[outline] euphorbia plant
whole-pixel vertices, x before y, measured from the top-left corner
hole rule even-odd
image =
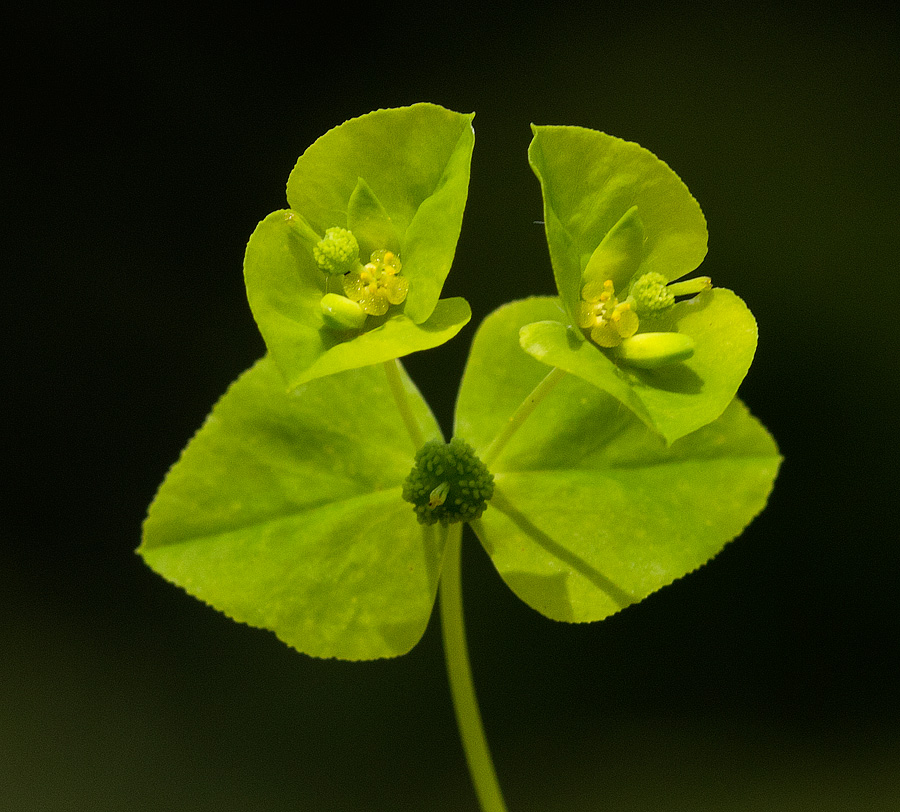
[[[734,396],[756,349],[756,322],[739,298],[702,277],[676,281],[697,268],[706,252],[706,225],[699,207],[673,171],[641,147],[594,131],[568,127],[536,127],[529,157],[543,188],[546,229],[559,296],[515,300],[488,316],[475,334],[458,396],[453,439],[446,443],[433,415],[398,358],[448,342],[470,318],[463,299],[439,299],[461,228],[473,141],[471,117],[423,104],[364,115],[329,131],[301,156],[288,181],[288,207],[265,218],[250,239],[244,264],[248,297],[269,353],[231,386],[167,476],[148,513],[140,553],[154,570],[235,619],[273,631],[286,643],[311,656],[361,660],[402,655],[421,639],[438,592],[449,677],[467,759],[483,810],[505,809],[484,737],[466,653],[459,574],[462,524],[469,523],[504,581],[522,600],[549,618],[569,622],[600,621],[708,561],[764,507],[781,461],[773,439]]]

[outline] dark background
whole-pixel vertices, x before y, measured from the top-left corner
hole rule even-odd
[[[744,297],[760,322],[759,353],[740,394],[776,436],[786,460],[768,509],[708,566],[601,624],[570,627],[543,619],[512,596],[469,536],[464,575],[472,657],[486,724],[511,810],[666,810],[895,809],[900,807],[900,724],[897,506],[898,396],[898,18],[874,7],[760,6],[737,11],[576,3],[474,12],[446,3],[427,14],[373,5],[360,12],[285,3],[236,12],[217,6],[205,19],[112,13],[100,4],[49,5],[11,20],[5,135],[5,420],[7,456],[0,549],[0,809],[27,812],[134,810],[475,810],[446,687],[437,621],[409,656],[365,665],[313,660],[288,649],[268,633],[235,624],[153,575],[134,554],[144,513],[169,465],[230,381],[265,351],[242,291],[243,246],[259,219],[284,204],[284,183],[298,155],[326,129],[373,109],[430,100],[478,116],[470,196],[456,261],[444,293],[468,298],[475,318],[455,342],[407,361],[409,370],[447,429],[467,346],[480,319],[509,299],[554,292],[542,227],[539,187],[526,162],[530,123],[584,125],[639,142],[675,168],[704,208],[711,232],[705,272]]]

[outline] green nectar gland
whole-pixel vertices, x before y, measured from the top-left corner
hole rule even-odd
[[[689,359],[694,355],[695,343],[690,336],[674,332],[649,332],[638,334],[623,341],[615,350],[616,357],[627,365],[645,369],[654,369]]]
[[[494,491],[493,476],[469,444],[459,438],[453,438],[448,444],[435,439],[426,443],[416,454],[414,467],[403,484],[402,497],[413,504],[419,523],[429,525],[439,522],[445,526],[452,523],[475,520],[482,515]]]
[[[342,275],[357,269],[359,265],[359,245],[353,233],[346,229],[335,227],[326,230],[325,237],[316,244],[313,249],[314,260],[321,271],[330,275]]]
[[[358,304],[343,296],[329,292],[321,299],[320,306],[324,323],[329,327],[336,330],[357,330],[362,328],[366,319],[366,314]]]

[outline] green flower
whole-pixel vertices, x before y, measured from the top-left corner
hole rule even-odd
[[[710,277],[701,277],[670,285],[660,273],[652,272],[639,276],[626,292],[625,301],[620,302],[616,296],[612,280],[607,279],[601,285],[596,280],[587,282],[583,287],[578,309],[578,324],[596,345],[605,349],[617,348],[612,356],[627,365],[651,369],[686,360],[694,354],[694,343],[690,336],[676,333],[638,333],[641,324],[639,315],[660,314],[675,304],[675,295],[700,293],[711,288]]]
[[[324,134],[301,155],[287,182],[288,209],[273,212],[258,225],[247,246],[244,269],[249,302],[264,341],[290,390],[319,377],[390,360],[439,345],[453,337],[472,317],[467,303],[461,298],[440,299],[441,289],[452,264],[466,200],[473,143],[472,118],[431,104],[418,104],[410,107],[381,110],[348,121]],[[357,304],[360,313],[333,298],[342,296]],[[364,266],[359,257],[371,258]]]
[[[501,578],[528,606],[557,621],[586,622],[605,618],[704,564],[763,507],[779,464],[777,447],[761,426],[736,399],[718,420],[669,446],[617,402],[576,376],[563,375],[509,439],[508,429],[548,377],[545,366],[521,351],[515,332],[521,324],[550,318],[560,310],[554,299],[537,297],[507,304],[488,316],[475,334],[455,408],[455,438],[445,444],[435,417],[399,363],[359,368],[311,381],[300,394],[287,392],[271,357],[263,358],[230,387],[165,478],[146,519],[140,553],[154,570],[234,619],[274,631],[283,641],[310,655],[357,660],[396,656],[411,650],[426,629],[444,569],[448,540],[468,521]]]
[[[636,414],[648,426],[671,442],[715,420],[731,402],[752,361],[756,345],[756,324],[751,313],[735,294],[722,288],[713,288],[707,276],[678,281],[700,265],[707,251],[707,228],[700,207],[677,175],[667,165],[641,146],[595,131],[574,127],[535,127],[528,158],[542,186],[545,226],[561,309],[557,319],[524,325],[520,332],[521,346],[536,359],[571,373],[612,395]]]

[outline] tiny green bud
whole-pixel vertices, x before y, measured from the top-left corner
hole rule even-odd
[[[451,523],[474,520],[482,515],[494,491],[493,476],[468,443],[458,438],[453,438],[448,444],[435,439],[426,443],[416,454],[414,467],[403,484],[402,497],[413,504],[419,523],[429,525],[439,522],[445,526]]]
[[[343,296],[332,293],[324,295],[320,303],[323,319],[328,326],[340,330],[350,330],[362,328],[367,315],[358,304]]]
[[[336,227],[327,229],[324,238],[317,243],[313,250],[313,256],[318,267],[327,274],[342,275],[355,269],[359,263],[359,245],[353,233],[346,229]]]
[[[639,312],[643,314],[663,310],[675,304],[675,296],[693,295],[710,289],[712,286],[710,277],[697,277],[692,279],[671,283],[661,274],[654,272],[649,272],[640,276],[632,285],[629,292],[629,298],[633,300]]]
[[[695,345],[693,339],[684,334],[671,332],[648,332],[635,335],[622,341],[616,349],[616,356],[629,365],[646,369],[652,369],[676,362],[686,360],[693,356]]]
[[[712,287],[711,278],[707,276],[703,276],[672,283],[668,285],[668,289],[674,296],[691,295],[699,293],[708,290]]]
[[[431,491],[428,506],[431,509],[441,506],[446,500],[450,487],[447,481],[443,482]]]

